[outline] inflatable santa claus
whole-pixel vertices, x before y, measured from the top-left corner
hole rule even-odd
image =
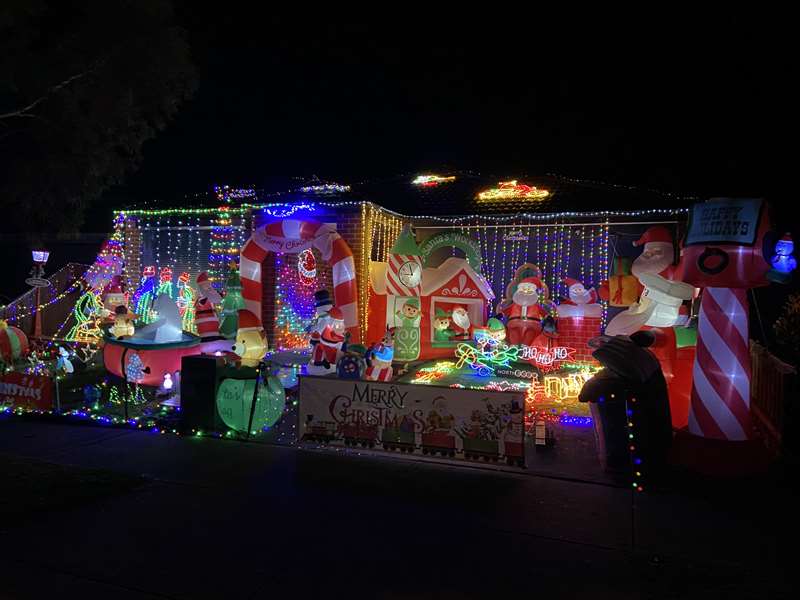
[[[337,362],[346,345],[344,318],[341,310],[334,306],[328,313],[329,322],[321,332],[312,332],[310,341],[312,346],[311,358],[307,369],[309,374],[316,375],[325,375],[335,371]]]
[[[104,288],[102,292],[103,316],[107,317],[114,314],[117,306],[127,306],[127,296],[123,290],[123,281],[121,275],[114,275],[109,282]]]
[[[197,276],[196,281],[198,292],[198,298],[195,303],[194,308],[195,312],[194,316],[194,320],[198,335],[202,338],[216,337],[220,335],[219,326],[220,328],[219,319],[214,307],[223,300],[215,288],[214,289],[208,277],[207,272],[202,272]]]
[[[669,280],[675,279],[676,270],[675,261],[675,249],[672,234],[666,227],[659,225],[648,228],[640,238],[632,243],[634,247],[642,247],[642,252],[634,261],[632,267],[632,274],[639,279],[641,274],[648,273],[657,274]]]
[[[547,298],[547,286],[537,277],[528,277],[521,280],[513,294],[511,303],[499,310],[507,318],[507,333],[508,343],[512,345],[535,345],[536,341],[542,334],[542,321],[548,316],[546,311],[540,306],[540,297]]]
[[[451,317],[451,327],[454,333],[451,339],[469,339],[471,336],[471,321],[467,310],[462,306],[457,306],[452,310]]]
[[[567,277],[563,280],[568,287],[568,299],[562,300],[557,309],[559,317],[602,317],[602,307],[598,302],[598,296],[597,292],[593,287],[587,290],[583,284],[575,279]]]
[[[678,268],[674,264],[674,247],[669,230],[663,226],[651,226],[633,245],[643,247],[643,253],[633,261],[632,271],[643,287],[641,298],[626,310],[616,315],[608,324],[605,331],[606,336],[629,335],[643,329],[649,329],[655,337],[655,343],[649,348],[658,359],[668,386],[673,427],[680,428],[688,424],[688,411],[691,388],[691,368],[694,357],[695,348],[690,336],[683,335],[680,344],[674,328],[687,324],[688,318],[687,302],[695,296],[695,287],[677,280]],[[694,330],[681,329],[681,332],[693,334]]]

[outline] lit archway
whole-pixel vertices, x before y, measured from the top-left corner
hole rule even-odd
[[[358,316],[358,297],[355,264],[352,252],[348,245],[332,226],[311,220],[284,219],[263,225],[256,230],[242,248],[239,268],[242,287],[242,294],[247,310],[253,314],[262,328],[262,263],[269,252],[279,252],[295,254],[312,247],[316,248],[321,254],[323,259],[332,267],[333,295],[335,304],[343,313],[345,326],[350,333],[352,342],[360,342],[360,330]]]

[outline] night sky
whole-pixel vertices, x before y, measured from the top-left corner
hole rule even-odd
[[[794,73],[789,67],[789,34],[776,29],[779,20],[742,12],[700,17],[696,14],[646,15],[546,15],[538,10],[481,12],[468,8],[440,11],[391,5],[374,14],[310,8],[289,16],[254,12],[237,0],[212,4],[175,0],[176,21],[185,27],[199,73],[199,89],[168,128],[144,146],[142,166],[123,185],[108,191],[86,215],[84,232],[108,232],[112,209],[148,201],[151,206],[176,206],[186,194],[206,191],[215,184],[254,185],[268,191],[283,191],[314,175],[346,184],[419,171],[471,170],[504,178],[548,173],[658,189],[688,196],[764,196],[781,209],[793,199],[784,174],[792,171],[784,145],[793,142],[787,115]],[[92,261],[98,242],[63,247],[53,257],[58,263]],[[27,263],[25,248],[19,247],[19,263]],[[789,208],[778,214],[784,223]]]
[[[412,11],[393,7],[397,14],[370,15],[337,11],[289,16],[266,16],[246,11],[236,2],[201,9],[199,3],[177,2],[177,19],[186,27],[200,73],[200,90],[167,130],[145,146],[143,167],[107,199],[164,199],[204,190],[216,183],[251,184],[268,189],[285,189],[287,178],[316,175],[346,182],[421,170],[468,169],[505,176],[549,172],[616,183],[642,185],[684,194],[770,196],[776,194],[770,146],[788,72],[780,76],[783,40],[750,14],[727,15],[706,19],[683,14],[640,21],[584,17],[582,22],[538,14]]]

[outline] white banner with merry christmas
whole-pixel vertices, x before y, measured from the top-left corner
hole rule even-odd
[[[406,454],[442,456],[453,459],[505,463],[524,466],[524,433],[523,418],[524,398],[521,393],[478,390],[421,385],[388,383],[306,376],[300,378],[299,401],[299,436],[303,441],[356,446],[400,452]]]

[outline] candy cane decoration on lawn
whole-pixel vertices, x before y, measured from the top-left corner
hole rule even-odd
[[[747,289],[717,288],[704,288],[700,309],[696,357],[693,369],[693,383],[689,421],[689,431],[695,435],[723,440],[738,441],[750,439],[750,390],[751,368],[749,346]]]
[[[239,267],[243,298],[247,309],[255,315],[261,327],[262,303],[262,262],[270,251],[296,254],[312,246],[320,251],[323,259],[331,265],[334,288],[333,292],[335,304],[343,313],[345,326],[350,333],[352,342],[360,341],[357,304],[357,293],[355,264],[352,252],[347,244],[331,225],[309,220],[282,219],[265,225],[257,229],[242,248]]]

